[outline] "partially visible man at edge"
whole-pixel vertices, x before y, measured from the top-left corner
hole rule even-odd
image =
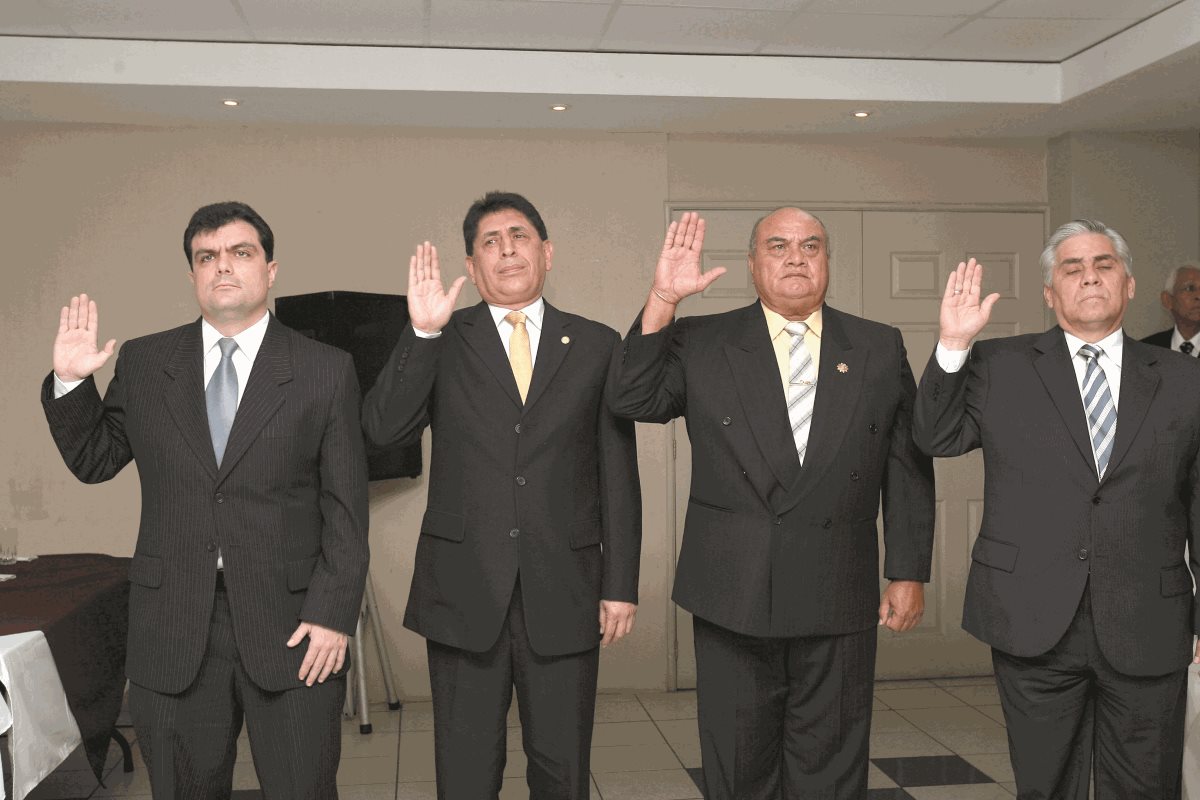
[[[1200,266],[1188,263],[1177,267],[1167,274],[1164,290],[1160,293],[1160,300],[1164,308],[1172,317],[1174,324],[1172,328],[1145,337],[1141,341],[1181,352],[1192,357],[1200,357]]]

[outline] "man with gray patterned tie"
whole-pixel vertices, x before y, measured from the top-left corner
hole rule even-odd
[[[962,627],[991,646],[1019,797],[1084,800],[1094,770],[1096,798],[1177,798],[1180,793],[1186,678],[1196,624],[1192,577],[1199,569],[1200,368],[1195,358],[1133,340],[1124,333],[1121,322],[1135,289],[1128,246],[1119,233],[1100,222],[1077,219],[1057,229],[1042,254],[1044,297],[1059,323],[1047,332],[971,343],[985,326],[998,294],[981,298],[982,267],[972,259],[950,274],[940,311],[940,341],[919,385],[913,438],[931,456],[956,456],[982,447],[986,473],[984,516],[973,550]]]
[[[616,414],[651,423],[684,416],[693,452],[690,496],[672,599],[694,615],[698,716],[706,797],[712,800],[858,800],[865,797],[877,626],[909,631],[921,620],[932,554],[934,505],[932,464],[911,441],[911,416],[915,385],[899,330],[826,306],[830,244],[824,223],[803,209],[784,207],[764,216],[752,228],[747,263],[760,301],[728,313],[673,319],[678,302],[707,288],[725,269],[701,270],[704,221],[691,211],[669,227],[643,312],[624,341],[623,356],[612,372],[610,401]],[[877,515],[882,504],[886,553],[882,573],[890,582],[880,596]]]
[[[367,567],[367,474],[359,417],[359,387],[349,355],[283,327],[267,310],[268,292],[277,274],[272,230],[255,211],[241,202],[207,205],[194,213],[182,240],[201,320],[125,343],[102,401],[92,376],[114,353],[115,339],[99,348],[97,304],[82,294],[62,308],[51,373],[42,384],[42,402],[55,442],[72,472],[85,483],[106,481],[136,459],[143,501],[139,534],[130,570],[128,674],[131,713],[155,798],[229,798],[238,737],[244,719],[264,798],[327,800],[335,797],[347,637],[355,628]]]

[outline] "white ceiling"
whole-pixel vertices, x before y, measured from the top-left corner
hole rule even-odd
[[[99,122],[149,125],[311,123],[723,133],[829,134],[868,133],[932,136],[1046,136],[1073,129],[1200,128],[1200,0],[353,0],[4,0],[0,7],[0,120]],[[874,112],[865,122],[849,116],[858,107]],[[548,111],[555,100],[572,105],[566,114]],[[234,110],[219,103],[231,95],[243,103]]]

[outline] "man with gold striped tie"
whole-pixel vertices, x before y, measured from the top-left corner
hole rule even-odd
[[[589,760],[600,644],[612,644],[632,630],[637,601],[641,520],[640,495],[633,425],[611,415],[603,402],[604,384],[620,336],[604,325],[556,309],[541,296],[554,251],[541,216],[527,198],[494,191],[472,205],[463,224],[467,271],[483,299],[478,305],[453,312],[464,277],[445,290],[435,248],[424,242],[410,261],[408,303],[410,321],[364,404],[364,430],[379,445],[419,440],[426,425],[433,430],[428,502],[421,528],[405,625],[426,637],[433,700],[438,797],[447,800],[484,800],[498,797],[506,752],[506,717],[515,686],[520,714],[530,797],[539,800],[588,800]]]

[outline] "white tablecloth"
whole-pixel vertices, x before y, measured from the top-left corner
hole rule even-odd
[[[5,711],[10,717],[11,728],[8,739],[11,755],[14,800],[21,800],[42,780],[59,766],[82,741],[78,727],[68,705],[54,660],[44,635],[37,631],[0,637],[0,681],[8,694],[5,710],[0,710],[0,730],[4,729]]]

